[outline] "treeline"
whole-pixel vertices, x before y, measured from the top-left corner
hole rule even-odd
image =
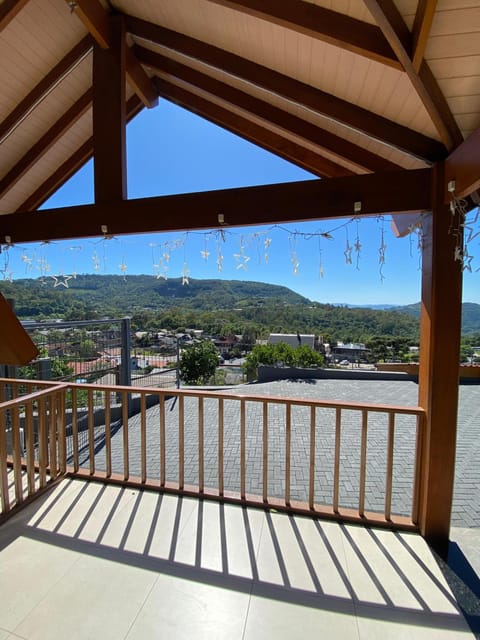
[[[158,280],[151,276],[128,276],[84,275],[68,281],[68,288],[62,287],[53,288],[52,280],[30,279],[0,282],[0,290],[5,297],[14,299],[16,313],[20,318],[37,320],[56,318],[78,320],[130,316],[135,330],[142,331],[200,329],[211,335],[248,334],[257,338],[267,338],[269,333],[309,333],[323,336],[326,342],[366,342],[381,336],[399,339],[418,345],[419,334],[418,305],[385,310],[376,310],[368,308],[353,308],[313,302],[284,287],[257,282],[213,280],[194,280],[187,286],[182,286],[180,280]],[[480,305],[465,302],[464,309],[469,333],[480,332]]]

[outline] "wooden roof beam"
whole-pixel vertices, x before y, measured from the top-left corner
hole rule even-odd
[[[157,54],[155,58],[155,68],[161,73],[166,74],[168,80],[172,76],[239,108],[265,121],[267,128],[269,122],[298,137],[302,138],[342,158],[346,159],[367,171],[385,171],[398,170],[400,166],[321,128],[264,101],[184,65],[163,56]],[[161,81],[156,85],[161,93]]]
[[[93,157],[93,135],[84,143],[63,163],[54,171],[50,177],[46,180],[18,207],[17,211],[33,211],[37,209],[51,196],[85,164],[89,160]],[[131,119],[140,112],[144,106],[139,97],[134,93],[127,102],[126,107],[127,117],[127,121]]]
[[[82,205],[31,212],[19,212],[0,216],[0,239],[8,235],[13,243],[32,242],[102,236],[101,225],[107,225],[109,232],[114,235],[124,234],[218,228],[218,214],[223,213],[226,225],[233,227],[349,217],[354,216],[354,203],[362,202],[362,216],[431,210],[431,169],[414,170],[401,170],[393,174],[373,174],[249,187],[118,201],[88,205]]]
[[[0,5],[0,32],[7,27],[7,26],[15,17],[26,4],[27,4],[28,0],[4,0]]]
[[[113,39],[109,13],[103,7],[99,0],[75,0],[74,11],[84,24],[99,46],[105,49],[111,48]],[[128,81],[147,108],[155,107],[158,103],[158,97],[150,79],[136,58],[131,50],[127,46],[126,55],[126,72]]]
[[[460,144],[463,139],[462,135],[446,101],[426,61],[423,59],[418,74],[412,62],[412,36],[407,27],[393,0],[364,0],[365,4],[387,39],[402,65],[425,108],[441,139],[447,148],[451,150]]]
[[[157,83],[160,96],[198,115],[260,147],[320,177],[327,178],[354,175],[353,171],[275,132],[221,106],[172,83],[163,80]]]
[[[300,33],[323,41],[398,69],[402,68],[393,50],[378,27],[351,17],[302,0],[208,0],[214,3],[270,22]]]
[[[448,153],[443,145],[439,142],[369,111],[313,87],[231,53],[195,39],[139,19],[126,16],[126,29],[135,36],[149,41],[237,77],[298,104],[302,105],[333,120],[362,132],[378,140],[427,162],[433,162],[445,158]],[[150,50],[137,46],[134,48],[137,58],[145,65],[153,66]]]
[[[13,132],[31,112],[65,77],[74,68],[88,55],[92,48],[93,42],[89,34],[87,35],[65,55],[56,66],[23,98],[0,124],[0,144],[13,133]]]
[[[92,75],[93,79],[93,105],[92,114],[94,149],[94,180],[95,202],[127,198],[126,137],[126,110],[125,106],[126,94],[126,41],[124,23],[120,16],[113,16],[111,22],[111,47],[103,50],[97,43],[94,48]]]
[[[450,202],[453,194],[448,191],[449,182],[454,180],[454,190],[455,196],[464,198],[471,195],[480,188],[480,129],[476,129],[460,146],[455,149],[445,162],[445,188],[444,199],[446,203]],[[478,203],[478,197],[474,198]]]
[[[22,177],[61,137],[91,106],[92,98],[92,89],[88,89],[55,123],[20,159],[7,173],[0,181],[0,197],[10,190]]]
[[[413,40],[413,50],[412,61],[414,69],[418,73],[422,63],[435,12],[437,0],[419,0],[412,30]]]

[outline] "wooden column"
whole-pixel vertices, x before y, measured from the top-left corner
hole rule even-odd
[[[111,42],[112,46],[108,49],[101,48],[97,43],[94,47],[93,70],[93,125],[95,202],[102,203],[125,199],[127,195],[126,166],[126,103],[125,99],[126,85],[126,46],[124,22],[121,16],[110,17]]]
[[[448,543],[454,480],[459,371],[459,357],[461,328],[462,266],[460,261],[455,259],[455,249],[458,239],[458,216],[452,216],[448,205],[444,205],[445,172],[443,163],[438,163],[432,171],[432,213],[425,216],[422,270],[422,294],[420,335],[419,403],[426,411],[425,436],[423,440],[422,474],[423,484],[420,506],[420,527],[422,535],[441,551],[445,551]]]

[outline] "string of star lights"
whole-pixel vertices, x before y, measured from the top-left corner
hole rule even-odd
[[[102,235],[98,238],[75,242],[75,245],[65,247],[65,242],[44,242],[38,245],[17,245],[7,236],[4,244],[0,244],[0,280],[12,281],[16,278],[38,278],[41,284],[61,290],[67,288],[77,276],[80,254],[90,265],[90,272],[96,274],[117,271],[125,281],[129,275],[128,245],[135,244],[135,251],[150,256],[152,277],[159,279],[179,278],[184,286],[188,286],[194,274],[195,251],[202,262],[211,264],[218,273],[222,273],[227,264],[237,271],[248,271],[252,265],[268,265],[272,247],[286,239],[286,249],[292,273],[296,276],[309,267],[309,260],[302,260],[304,243],[314,239],[318,244],[318,277],[323,279],[328,271],[324,248],[335,240],[340,240],[339,255],[347,267],[352,266],[359,272],[363,248],[361,236],[361,203],[357,202],[353,217],[330,228],[307,232],[276,225],[249,233],[244,229],[228,228],[222,214],[218,214],[219,228],[203,231],[186,231],[173,240],[159,232],[159,241],[142,242],[142,236],[136,236],[134,240],[110,235],[106,226],[101,227]],[[456,237],[455,258],[462,262],[463,269],[473,271],[473,257],[468,249],[472,241],[480,235],[478,208],[472,219],[468,220],[466,202],[455,196],[454,186],[450,189],[452,221],[450,232]],[[378,216],[376,227],[378,242],[378,271],[380,282],[385,280],[384,270],[387,260],[387,248],[384,216]],[[422,231],[421,223],[410,229],[410,256],[417,250],[421,264]],[[186,241],[195,236],[200,238],[200,246]],[[58,265],[58,246],[62,246],[61,261]],[[459,221],[456,229],[454,221],[457,211]],[[177,259],[172,259],[182,250]],[[121,257],[112,258],[116,253]]]
[[[449,232],[455,237],[455,260],[460,262],[462,266],[462,270],[471,272],[480,270],[480,268],[473,268],[474,257],[470,252],[470,247],[473,240],[480,235],[480,231],[475,227],[479,220],[480,206],[476,209],[471,220],[468,219],[468,206],[466,200],[458,197],[455,191],[455,181],[451,180],[448,184],[448,188],[451,198],[450,204],[451,220]]]

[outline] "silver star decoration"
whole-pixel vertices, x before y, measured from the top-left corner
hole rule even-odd
[[[94,271],[98,271],[100,267],[100,263],[97,252],[95,250],[92,256],[93,266]]]
[[[248,269],[248,262],[250,261],[250,257],[246,255],[245,255],[243,246],[241,246],[240,251],[239,253],[234,254],[234,257],[238,264],[237,264],[236,268],[237,270],[241,269],[246,270]]]
[[[61,286],[66,287],[64,288],[69,288],[68,281],[72,279],[72,275],[65,275],[59,274],[61,275],[54,276],[50,276],[54,281],[54,288]]]
[[[201,257],[206,261],[207,261],[210,255],[210,252],[206,249],[205,249],[200,252],[201,253]]]
[[[22,261],[25,265],[25,270],[27,271],[31,271],[33,267],[32,266],[32,258],[28,257],[26,254],[22,254],[21,259]]]
[[[122,261],[120,265],[118,265],[119,268],[123,275],[123,279],[126,280],[126,277],[127,265],[126,265],[124,260],[122,258]]]
[[[346,264],[352,264],[352,251],[353,247],[350,245],[348,240],[347,239],[346,246],[344,253],[345,259]]]
[[[3,275],[3,280],[11,282],[13,281],[13,273],[10,269],[6,269],[2,271]]]
[[[186,263],[185,262],[183,266],[182,277],[182,285],[189,285],[189,277],[190,272]]]
[[[295,252],[292,254],[291,261],[293,268],[293,274],[297,276],[299,272],[300,263],[298,262],[296,253]]]

